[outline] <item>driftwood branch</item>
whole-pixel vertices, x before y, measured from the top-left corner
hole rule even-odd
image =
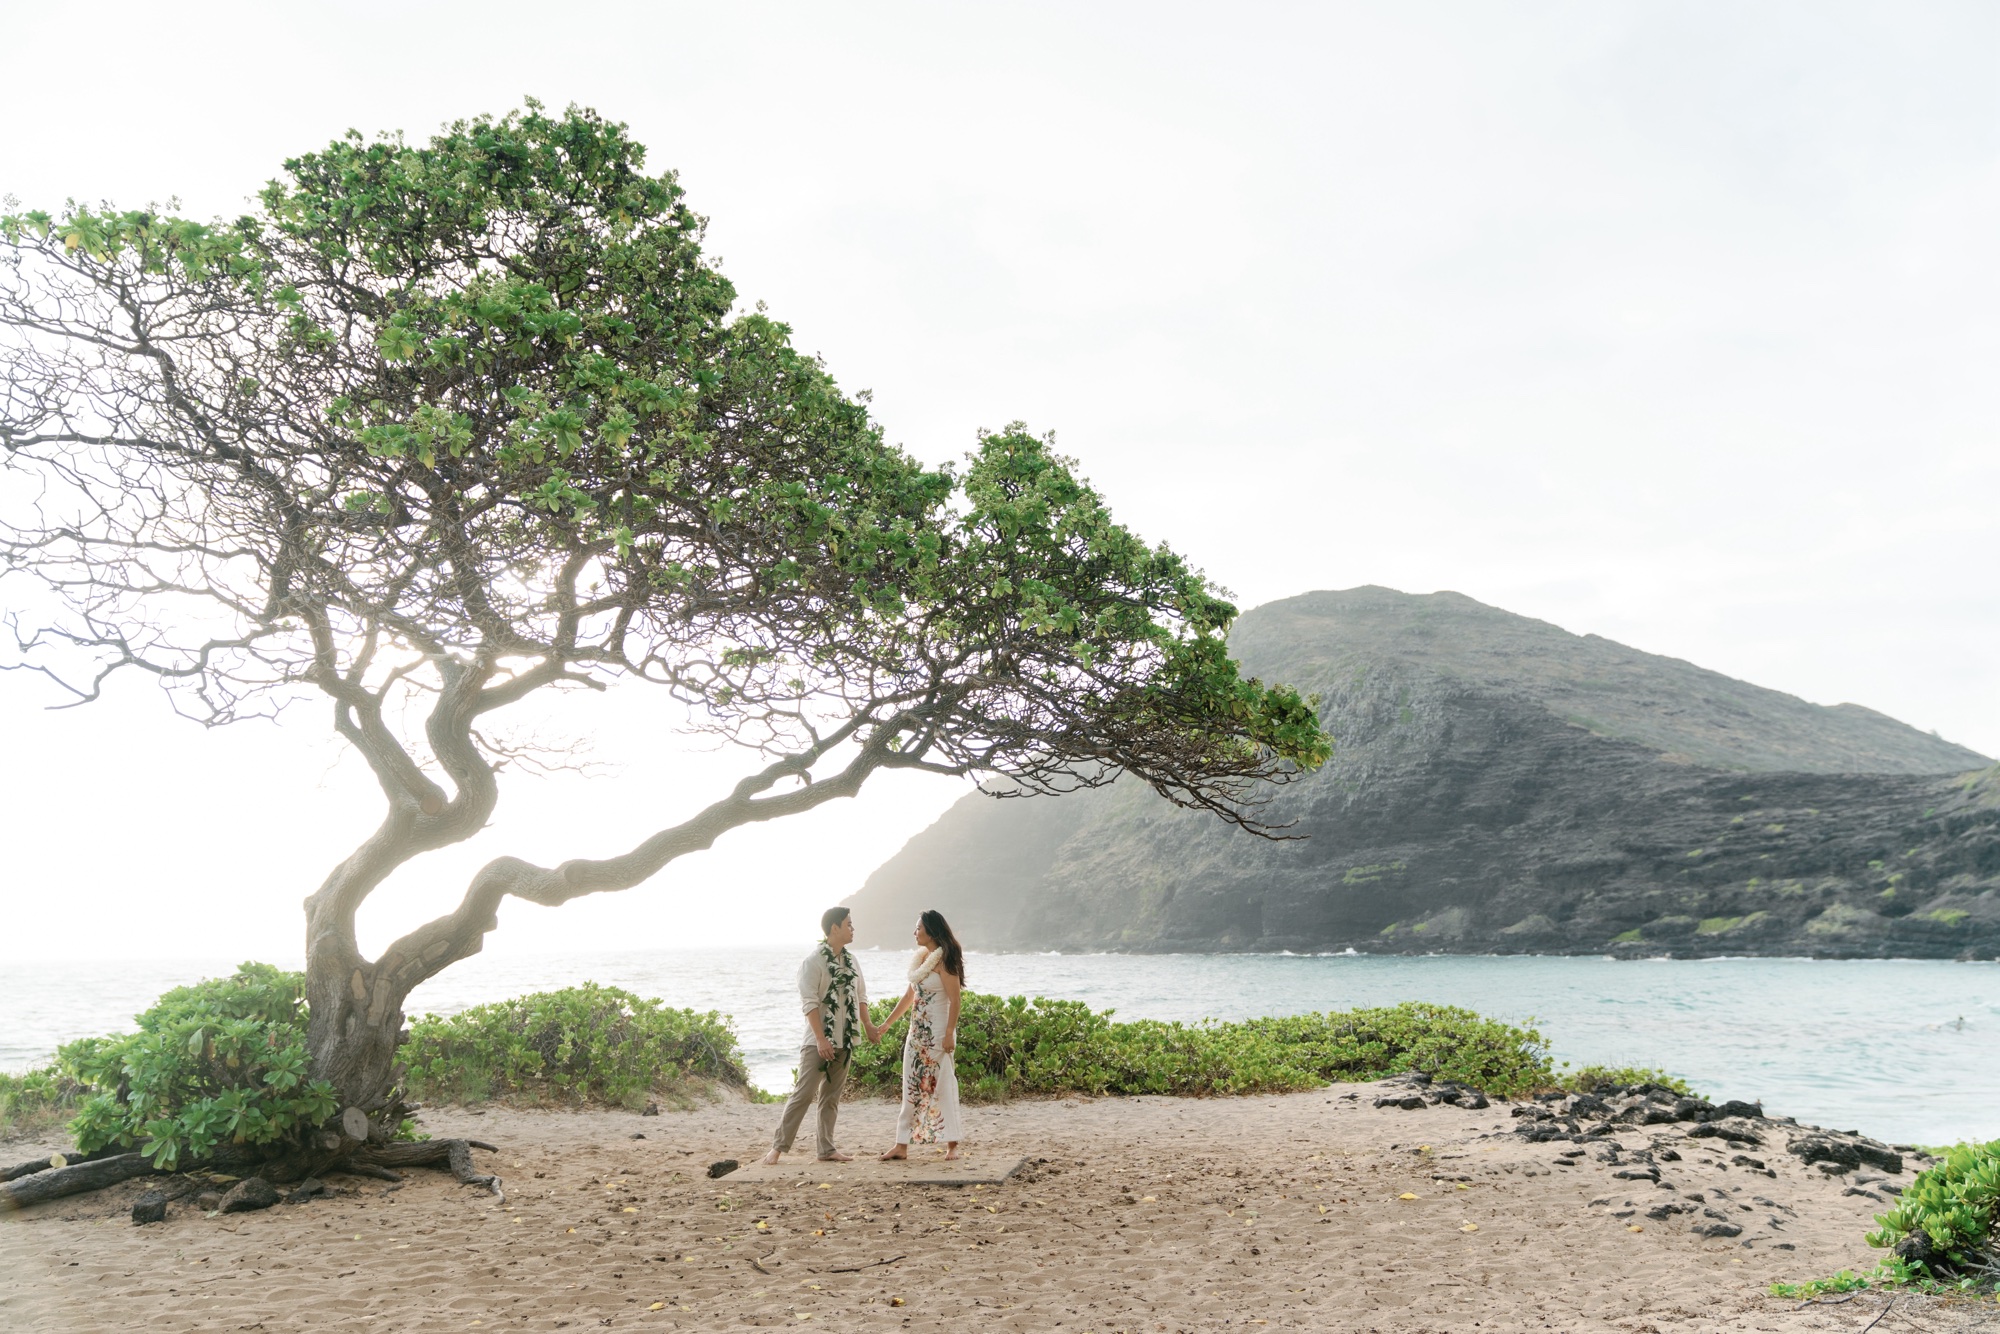
[[[10,1182],[26,1176],[62,1167],[80,1164],[118,1155],[122,1151],[116,1147],[108,1147],[92,1154],[53,1154],[9,1167],[0,1170],[0,1183]]]
[[[854,1273],[877,1267],[893,1264],[905,1259],[906,1255],[900,1254],[895,1256],[884,1258],[858,1265],[848,1266],[835,1266],[813,1272],[834,1273]]]
[[[49,1200],[110,1186],[138,1176],[153,1174],[158,1170],[152,1161],[138,1153],[127,1153],[34,1173],[0,1186],[0,1213],[10,1212]]]

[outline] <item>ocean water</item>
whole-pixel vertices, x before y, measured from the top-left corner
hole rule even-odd
[[[1930,1144],[2000,1137],[2000,964],[1926,961],[1832,961],[1748,959],[1626,961],[1590,957],[974,954],[968,957],[969,982],[977,991],[1077,999],[1127,1018],[1234,1019],[1420,1000],[1458,1005],[1541,1029],[1561,1062],[1655,1066],[1684,1077],[1711,1098],[1761,1099],[1772,1113],[1898,1142]],[[793,982],[805,944],[794,950],[662,950],[543,956],[479,956],[455,966],[414,993],[409,1011],[446,1013],[528,992],[593,981],[732,1018],[756,1083],[771,1090],[787,1087],[803,1031]],[[232,969],[219,959],[174,961],[16,964],[0,975],[0,1069],[19,1070],[44,1061],[62,1040],[120,1029],[165,988]],[[859,951],[872,998],[900,993],[909,956],[904,951]]]

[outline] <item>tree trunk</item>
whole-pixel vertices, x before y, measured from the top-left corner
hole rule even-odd
[[[342,1109],[360,1109],[370,1120],[368,1139],[386,1139],[402,1116],[396,1093],[399,1070],[396,1057],[405,1025],[400,996],[386,1003],[378,998],[379,987],[370,967],[356,960],[340,974],[308,966],[306,989],[309,1008],[308,1047],[312,1077],[330,1081]]]

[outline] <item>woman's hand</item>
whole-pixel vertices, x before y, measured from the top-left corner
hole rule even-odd
[[[942,1041],[942,1050],[944,1054],[952,1054],[955,1049],[955,1029],[947,1032]]]

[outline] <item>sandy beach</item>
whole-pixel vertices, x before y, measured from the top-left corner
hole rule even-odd
[[[1883,1311],[1878,1294],[1811,1308],[1769,1296],[1766,1285],[1874,1264],[1862,1235],[1885,1204],[1879,1172],[1833,1177],[1801,1165],[1775,1137],[1748,1166],[1710,1139],[1661,1167],[1661,1181],[1615,1176],[1602,1144],[1525,1143],[1503,1102],[1484,1110],[1375,1108],[1376,1085],[1241,1099],[1120,1098],[1022,1102],[969,1109],[968,1176],[1021,1168],[1002,1184],[914,1185],[935,1160],[921,1149],[910,1167],[873,1162],[893,1128],[893,1104],[857,1100],[843,1108],[841,1141],[857,1162],[822,1166],[797,1153],[777,1172],[750,1167],[710,1180],[709,1164],[730,1157],[749,1165],[766,1144],[777,1109],[732,1100],[666,1115],[434,1109],[425,1128],[498,1144],[476,1160],[505,1179],[506,1200],[422,1170],[398,1184],[335,1175],[333,1197],[213,1218],[184,1198],[162,1223],[136,1228],[126,1215],[143,1183],[39,1206],[0,1222],[0,1329],[45,1331],[710,1329],[734,1326],[904,1330],[1173,1331],[1230,1328],[1380,1331],[1665,1330],[1858,1330]],[[2000,1307],[1904,1298],[1877,1329],[1948,1330],[2000,1324]],[[1659,1142],[1658,1126],[1620,1134],[1628,1154]],[[1690,1228],[1726,1218],[1741,1235],[1704,1239]],[[4,1157],[23,1160],[38,1146],[16,1143]],[[1650,1218],[1666,1202],[1686,1212]]]

